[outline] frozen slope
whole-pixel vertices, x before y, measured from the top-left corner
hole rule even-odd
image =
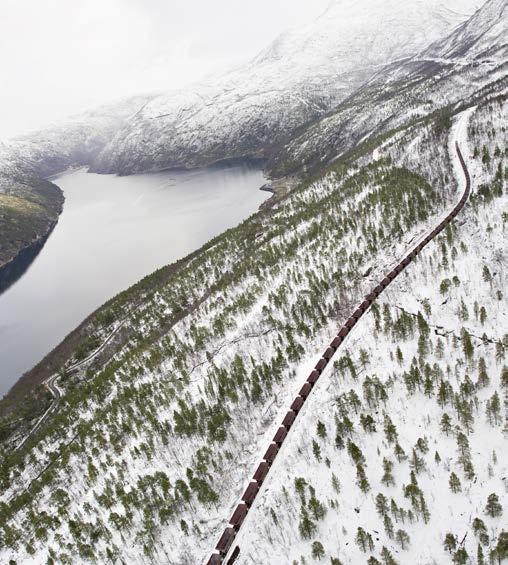
[[[262,155],[302,125],[324,114],[368,79],[379,66],[413,55],[434,41],[445,36],[479,7],[481,0],[388,0],[334,0],[321,16],[304,27],[285,33],[250,63],[223,76],[178,92],[163,94],[153,99],[136,116],[104,149],[94,165],[95,171],[127,173],[177,166],[196,166],[227,158]]]

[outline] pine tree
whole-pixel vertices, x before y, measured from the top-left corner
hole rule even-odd
[[[357,464],[356,468],[357,472],[357,484],[363,493],[367,493],[370,489],[370,485],[365,473],[365,471],[362,465],[361,464]]]
[[[334,490],[336,493],[340,493],[341,488],[339,479],[337,477],[333,472],[332,475],[332,486]]]
[[[385,415],[384,420],[384,432],[386,436],[388,443],[392,444],[397,441],[398,436],[396,428],[391,419],[388,415]]]
[[[398,442],[394,447],[394,452],[399,463],[407,459],[405,452]]]
[[[312,544],[312,556],[314,559],[321,560],[325,553],[324,548],[321,542],[316,540]]]
[[[394,486],[395,482],[392,471],[393,469],[393,462],[386,458],[383,458],[383,467],[384,473],[381,480],[386,486]]]
[[[457,493],[461,491],[461,484],[459,479],[457,475],[453,472],[452,472],[449,479],[449,483],[450,489],[453,493]]]
[[[376,497],[376,509],[379,515],[382,517],[386,516],[388,512],[388,503],[387,499],[382,493],[378,493]]]
[[[457,540],[456,536],[451,533],[447,533],[444,540],[444,549],[450,553],[456,549],[457,545]]]
[[[366,552],[368,543],[367,534],[363,528],[359,527],[358,526],[357,533],[355,540],[359,548],[364,552]]]
[[[321,449],[318,443],[314,440],[312,440],[312,447],[313,453],[317,461],[320,462],[321,460]]]
[[[419,457],[415,449],[413,447],[412,451],[412,455],[409,461],[410,468],[417,474],[419,474],[425,467],[425,463],[423,459],[424,458]]]
[[[480,544],[478,544],[477,549],[477,565],[485,565],[484,555],[482,547]]]
[[[477,383],[479,387],[483,388],[489,385],[490,380],[487,373],[486,364],[484,357],[480,357],[478,367],[478,381]]]
[[[400,545],[401,549],[405,550],[409,545],[410,541],[410,538],[408,534],[404,530],[400,529],[396,532],[395,536],[397,543]]]
[[[320,421],[318,421],[317,426],[317,435],[322,439],[324,439],[325,438],[327,434],[325,425]]]
[[[488,496],[487,503],[485,510],[486,514],[491,517],[497,517],[501,515],[503,511],[501,504],[499,502],[499,497],[494,492]]]
[[[463,548],[459,548],[455,553],[453,557],[453,563],[456,565],[466,565],[469,559],[469,557],[467,551]]]
[[[441,424],[440,422],[441,429],[448,437],[448,434],[451,430],[451,420],[448,414],[444,413],[441,419]]]
[[[393,522],[389,516],[385,515],[383,519],[383,522],[386,533],[388,535],[389,539],[393,539],[394,533],[394,527]]]
[[[301,517],[299,525],[299,530],[300,534],[303,539],[310,539],[313,535],[317,529],[315,524],[310,518],[305,508],[302,505],[301,512]]]
[[[384,546],[383,547],[381,551],[381,557],[383,561],[383,565],[398,565],[397,561],[394,559],[390,551]]]

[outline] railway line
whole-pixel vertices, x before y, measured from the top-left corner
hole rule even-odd
[[[466,183],[465,189],[459,201],[447,215],[420,241],[401,260],[358,305],[327,347],[300,390],[282,421],[245,490],[224,531],[220,537],[212,554],[206,565],[233,565],[240,553],[240,548],[237,544],[231,552],[233,544],[264,481],[280,449],[304,404],[321,375],[349,333],[355,326],[371,305],[399,274],[411,263],[427,244],[431,242],[459,213],[464,206],[470,194],[471,188],[471,179],[464,158],[456,141],[455,148]],[[462,117],[467,118],[467,113]]]

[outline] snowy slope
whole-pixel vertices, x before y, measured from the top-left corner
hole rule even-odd
[[[285,33],[249,64],[223,76],[179,92],[172,92],[155,97],[106,147],[94,165],[95,171],[129,173],[154,168],[177,166],[195,166],[226,158],[263,154],[270,147],[285,138],[298,127],[322,115],[366,81],[379,66],[414,54],[461,23],[481,4],[481,0],[360,0],[334,0],[323,15],[303,28]]]
[[[508,14],[504,0],[488,0],[468,22],[445,38],[410,59],[385,66],[351,96],[326,116],[296,135],[283,147],[273,154],[268,164],[268,168],[272,175],[279,176],[300,171],[303,166],[309,169],[316,169],[341,154],[366,137],[384,133],[405,123],[409,120],[422,118],[437,110],[483,94],[490,89],[498,90],[497,81],[508,84],[508,48],[505,40],[508,35]],[[488,58],[479,56],[488,46]]]
[[[508,40],[507,36],[508,4],[505,0],[489,0],[482,9],[475,14],[466,22],[461,25],[444,40],[438,41],[423,52],[420,56],[424,58],[429,57],[455,59],[459,58],[474,59],[483,59],[501,55],[506,58],[508,54]]]

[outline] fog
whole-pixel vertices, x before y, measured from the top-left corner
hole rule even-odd
[[[0,93],[0,140],[38,128],[95,105],[128,95],[180,87],[213,72],[222,71],[253,56],[282,31],[318,16],[327,6],[329,0],[260,0],[254,2],[240,2],[233,0],[184,0],[84,0],[80,2],[65,0],[2,0],[0,7],[0,70],[2,79]]]

